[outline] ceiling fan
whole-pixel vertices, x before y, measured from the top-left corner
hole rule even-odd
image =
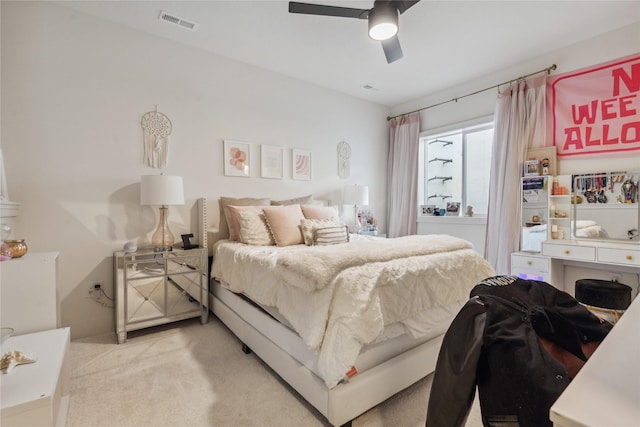
[[[402,50],[397,36],[398,28],[399,15],[403,13],[418,2],[420,0],[409,1],[375,0],[372,9],[362,9],[294,2],[289,2],[289,12],[292,13],[366,19],[368,20],[369,35],[372,39],[381,41],[384,53],[388,63],[391,63],[403,57]]]

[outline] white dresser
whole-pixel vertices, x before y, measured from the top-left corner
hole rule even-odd
[[[53,329],[60,327],[59,308],[60,303],[57,290],[58,274],[57,262],[59,256],[58,252],[29,252],[22,257],[0,262],[0,324],[4,327],[10,327],[14,329],[14,335],[19,335],[34,332]]]

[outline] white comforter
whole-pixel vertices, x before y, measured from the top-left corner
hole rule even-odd
[[[470,289],[479,281],[495,273],[489,264],[473,250],[468,241],[445,235],[425,235],[389,239],[373,238],[356,240],[346,244],[318,247],[297,246],[281,247],[252,246],[226,241],[218,243],[215,248],[212,276],[232,291],[246,294],[260,304],[276,307],[287,319],[309,347],[318,352],[318,368],[327,386],[331,388],[338,384],[353,365],[362,346],[376,340],[385,326],[397,322],[404,323],[416,335],[420,335],[419,328],[411,327],[424,311],[456,303],[463,304],[468,298]]]

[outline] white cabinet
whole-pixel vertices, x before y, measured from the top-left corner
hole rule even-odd
[[[58,252],[29,252],[22,257],[0,262],[0,297],[1,303],[0,324],[4,327],[12,327],[16,335],[58,328],[60,326],[59,311],[60,302],[58,297],[57,286],[58,269],[57,268]]]
[[[543,281],[549,283],[551,282],[550,267],[550,260],[548,257],[536,254],[518,252],[520,253],[512,253],[511,258],[511,274],[519,277],[523,279]]]
[[[68,354],[70,343],[70,328],[62,328],[42,332],[10,337],[2,346],[2,352],[17,350],[26,354],[31,354],[38,360],[34,363],[15,366],[11,373],[0,376],[1,406],[1,427],[24,426],[65,426],[69,400],[69,392],[70,370]]]

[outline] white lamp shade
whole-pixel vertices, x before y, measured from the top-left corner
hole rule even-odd
[[[140,205],[182,205],[186,202],[184,200],[183,181],[182,176],[153,175],[141,176]]]
[[[348,185],[344,187],[343,204],[352,205],[360,205],[358,206],[368,205],[368,186]]]

